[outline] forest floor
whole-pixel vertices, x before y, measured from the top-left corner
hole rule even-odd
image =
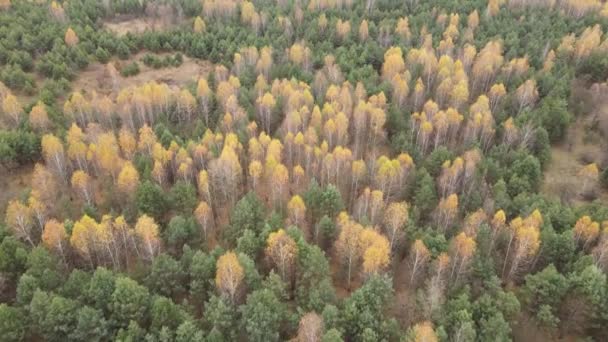
[[[31,177],[33,173],[34,165],[32,164],[29,164],[13,169],[8,169],[0,164],[0,222],[4,222],[4,217],[6,210],[9,201],[20,197],[30,187]]]
[[[155,69],[144,65],[141,59],[147,52],[144,51],[132,56],[129,60],[115,62],[116,68],[119,69],[118,63],[123,64],[127,64],[133,61],[137,61],[141,72],[135,76],[125,77],[118,75],[116,87],[113,87],[113,83],[111,78],[108,74],[106,65],[99,63],[92,63],[84,70],[80,72],[72,84],[72,91],[78,91],[83,90],[87,93],[94,89],[98,94],[109,95],[116,95],[116,90],[123,89],[133,86],[138,86],[150,81],[156,81],[160,83],[165,83],[170,86],[183,86],[191,82],[196,82],[202,76],[206,76],[211,70],[213,65],[209,62],[183,56],[183,62],[180,66]],[[168,54],[155,54],[162,57]]]
[[[583,167],[590,163],[596,163],[600,171],[608,165],[608,157],[606,153],[608,146],[608,142],[605,136],[606,125],[603,121],[608,120],[608,90],[606,85],[595,85],[581,90],[580,83],[572,95],[580,101],[576,105],[582,113],[578,113],[569,127],[564,142],[551,146],[551,160],[546,166],[544,172],[544,181],[540,192],[566,203],[575,205],[585,203],[595,199],[599,199],[608,203],[608,191],[600,186],[592,185],[594,194],[584,196],[580,194],[584,181],[578,174]]]
[[[120,37],[126,35],[127,33],[136,34],[140,34],[146,31],[160,31],[169,29],[178,25],[179,23],[172,20],[152,17],[115,16],[116,17],[103,23],[103,27]]]

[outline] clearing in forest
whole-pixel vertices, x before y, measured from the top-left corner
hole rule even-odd
[[[608,160],[605,152],[607,147],[606,138],[608,131],[608,102],[605,97],[608,93],[608,88],[606,84],[595,84],[589,88],[583,89],[579,87],[573,90],[583,113],[578,115],[570,125],[563,143],[555,145],[551,148],[551,160],[544,170],[544,180],[541,191],[550,196],[561,200],[566,203],[579,204],[596,199],[608,201],[608,193],[600,186],[594,186],[591,193],[581,194],[585,180],[580,173],[584,166],[594,162],[601,171]]]
[[[103,26],[114,34],[119,37],[126,35],[127,33],[136,34],[140,34],[146,31],[161,31],[166,30],[177,25],[177,23],[171,20],[158,18],[150,16],[152,17],[118,17],[108,21],[104,22]]]
[[[139,74],[128,77],[124,77],[118,74],[117,87],[113,87],[112,81],[107,69],[107,65],[98,63],[91,64],[86,69],[79,73],[72,85],[72,91],[78,91],[83,90],[87,92],[94,90],[99,94],[110,95],[114,95],[121,89],[143,84],[150,81],[155,81],[165,83],[171,86],[176,85],[183,86],[189,82],[196,82],[199,77],[207,75],[213,66],[210,62],[193,59],[183,56],[183,62],[180,66],[155,69],[144,65],[141,59],[147,52],[143,52],[136,55],[131,59],[126,61],[114,61],[116,68],[120,70],[119,65],[126,65],[136,60],[141,70]],[[167,54],[160,54],[158,56],[163,57]]]

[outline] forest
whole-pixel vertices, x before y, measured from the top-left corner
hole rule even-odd
[[[0,341],[63,341],[184,342],[259,341],[340,342],[606,341],[608,329],[608,1],[585,0],[0,0]]]

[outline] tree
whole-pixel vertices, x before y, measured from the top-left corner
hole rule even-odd
[[[585,166],[579,171],[578,176],[583,179],[583,184],[580,191],[581,194],[587,194],[590,190],[590,185],[592,189],[596,184],[598,179],[599,171],[598,166],[594,163],[590,163]]]
[[[64,225],[53,219],[46,222],[42,236],[42,242],[44,243],[45,247],[52,251],[54,251],[60,255],[64,263],[67,261],[66,256],[68,252],[68,237]]]
[[[135,226],[135,234],[138,239],[140,245],[142,256],[148,260],[152,260],[160,251],[161,240],[159,234],[159,228],[154,219],[144,214],[138,218],[137,222]]]
[[[9,306],[3,302],[0,306],[0,333],[3,339],[7,341],[19,341],[24,339],[26,326],[25,325],[25,318],[23,313],[20,309],[13,307]]]
[[[272,133],[270,132],[272,121],[272,111],[276,104],[276,100],[271,93],[266,92],[262,97],[258,98],[257,102],[258,106],[258,113],[261,123],[261,125],[266,133],[268,134]]]
[[[369,279],[349,297],[345,301],[342,317],[345,324],[344,329],[346,339],[362,340],[365,330],[371,330],[371,332],[377,335],[377,341],[388,337],[383,329],[384,324],[390,323],[391,319],[387,319],[385,313],[388,306],[393,295],[392,280],[390,277],[375,275]]]
[[[456,273],[456,277],[455,281],[458,281],[459,276],[465,271],[472,257],[475,252],[477,245],[474,237],[469,237],[466,233],[462,232],[454,238],[451,244],[451,250],[452,268],[450,277],[453,277]]]
[[[33,228],[32,215],[31,209],[20,202],[14,200],[9,202],[6,212],[5,221],[7,225],[12,231],[15,237],[27,241],[33,248],[35,239]]]
[[[423,214],[428,213],[435,207],[437,200],[437,195],[433,179],[426,169],[422,168],[417,172],[416,179],[416,186],[414,192],[414,204]]]
[[[8,120],[10,120],[10,124],[14,127],[18,126],[21,120],[22,109],[17,98],[13,95],[9,93],[4,98],[2,102],[2,110],[5,116],[6,115]]]
[[[279,231],[271,233],[268,237],[267,241],[266,254],[273,262],[275,266],[279,268],[281,276],[284,281],[288,282],[294,269],[294,263],[298,252],[296,243],[282,228]]]
[[[458,212],[458,196],[455,194],[451,194],[446,198],[441,199],[437,208],[437,222],[440,227],[444,231],[449,227],[455,218]]]
[[[534,226],[528,225],[523,225],[516,228],[515,235],[516,246],[515,247],[515,252],[512,258],[510,270],[508,274],[508,278],[512,278],[516,276],[519,270],[535,256],[539,249],[540,245],[540,234],[539,229]]]
[[[111,309],[113,321],[116,326],[125,328],[129,325],[131,321],[143,323],[148,314],[150,302],[148,290],[144,287],[140,285],[135,281],[126,277],[118,277],[115,283],[115,289],[111,296],[109,304]]]
[[[40,131],[45,131],[50,127],[50,123],[46,109],[45,104],[39,101],[31,110],[29,116],[29,120],[30,124],[35,130]]]
[[[203,332],[197,325],[193,320],[187,320],[180,324],[176,331],[175,342],[201,342],[205,341]]]
[[[335,244],[335,248],[343,263],[346,264],[347,270],[347,284],[350,286],[353,268],[357,265],[361,256],[361,251],[360,246],[361,242],[361,234],[363,230],[362,226],[348,219],[340,225],[340,232]]]
[[[108,324],[101,311],[87,306],[83,306],[78,311],[76,315],[77,319],[77,325],[71,335],[74,340],[99,341],[103,341],[109,337],[109,329]]]
[[[390,241],[390,249],[393,250],[395,246],[399,241],[403,235],[403,228],[408,220],[408,204],[405,202],[394,202],[389,204],[384,213],[384,225],[386,233],[389,237]]]
[[[183,313],[179,307],[170,299],[162,296],[158,296],[153,299],[150,309],[150,314],[151,320],[150,329],[159,333],[162,340],[163,330],[169,329],[172,333],[179,325],[183,320]]]
[[[411,250],[411,258],[412,266],[410,279],[410,283],[413,282],[420,267],[424,266],[430,257],[430,253],[428,249],[422,240],[418,239],[414,243]]]
[[[332,328],[327,331],[323,336],[321,341],[324,342],[342,342],[343,340],[342,335],[338,329]]]
[[[213,213],[211,208],[205,201],[201,201],[195,210],[194,215],[198,223],[202,229],[205,239],[207,239],[208,231],[213,229],[214,224],[213,223]]]
[[[71,27],[67,27],[69,28],[66,30],[64,39],[67,46],[68,45],[70,47],[74,47],[79,42],[79,38]]]
[[[556,312],[568,290],[569,286],[567,278],[558,272],[554,265],[549,265],[540,272],[533,274],[525,275],[525,282],[522,287],[523,301],[532,312],[539,314],[542,307],[547,307],[550,311]]]
[[[193,27],[193,31],[200,34],[206,30],[206,25],[203,19],[199,16],[197,16],[194,21]]]
[[[261,232],[264,227],[264,217],[265,219],[264,205],[254,193],[250,192],[238,201],[233,209],[232,209],[230,217],[230,226],[224,232],[226,239],[233,244],[244,231],[249,230],[258,234]]]
[[[362,249],[363,259],[363,270],[366,275],[371,275],[376,274],[386,269],[390,262],[390,248],[388,239],[381,234],[372,229],[368,228],[361,233],[360,248]]]
[[[135,198],[137,208],[141,213],[149,215],[153,217],[157,220],[161,219],[168,209],[168,202],[165,194],[162,188],[156,184],[155,184],[150,181],[144,181],[141,185],[137,187]]]
[[[71,181],[72,187],[77,193],[81,194],[87,205],[91,205],[93,202],[93,198],[91,180],[88,174],[81,170],[76,170],[72,175]]]
[[[261,342],[264,341],[279,341],[279,331],[281,324],[285,319],[286,307],[270,289],[261,289],[255,291],[248,295],[246,303],[239,308],[242,315],[243,330],[246,334],[249,340]]]
[[[323,320],[321,316],[314,312],[309,312],[302,316],[299,324],[298,333],[298,342],[320,342],[324,334],[324,325]]]
[[[289,202],[287,207],[288,209],[290,221],[297,226],[304,223],[303,220],[306,214],[306,207],[302,198],[298,195],[294,195]]]
[[[136,193],[137,188],[139,185],[139,174],[131,162],[126,162],[122,168],[118,176],[117,181],[117,187],[120,192],[128,198],[132,198]]]
[[[359,28],[359,37],[360,41],[366,41],[369,35],[368,23],[366,19],[362,20],[360,25]]]
[[[195,209],[198,203],[196,194],[196,190],[192,184],[186,181],[180,180],[171,188],[168,198],[169,204],[170,202],[173,209],[184,214],[191,214]]]
[[[65,153],[64,148],[60,140],[56,136],[49,134],[47,134],[42,137],[41,145],[42,149],[42,153],[45,159],[47,165],[51,165],[56,170],[57,174],[61,179],[65,179],[66,172]]]
[[[175,298],[184,294],[184,283],[187,278],[180,263],[172,257],[164,253],[162,253],[154,259],[147,277],[146,282],[147,287],[153,291],[167,297]]]
[[[575,239],[577,243],[582,243],[583,250],[598,237],[600,232],[600,228],[599,223],[593,221],[589,216],[585,215],[580,218],[576,223],[573,230]]]
[[[244,271],[235,253],[233,252],[227,252],[218,259],[216,267],[217,271],[216,272],[215,282],[217,287],[222,294],[230,299],[231,302],[234,306],[237,293],[244,279]]]
[[[42,327],[45,335],[49,340],[56,341],[60,341],[71,333],[75,331],[78,323],[78,318],[76,315],[78,311],[78,302],[55,295],[51,300],[46,312],[46,316],[43,322]]]
[[[437,342],[438,338],[432,326],[431,322],[427,321],[422,322],[417,324],[413,326],[412,333],[412,337],[413,335],[412,341],[419,342]]]

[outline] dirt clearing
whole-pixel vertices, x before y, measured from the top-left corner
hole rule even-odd
[[[118,17],[108,21],[104,22],[103,27],[120,37],[126,35],[127,33],[136,34],[140,34],[146,31],[161,31],[169,29],[178,25],[178,22],[173,20],[150,17]]]
[[[72,92],[82,91],[87,94],[93,90],[100,94],[109,95],[115,95],[122,89],[133,86],[137,86],[153,80],[161,83],[165,83],[171,86],[182,86],[190,82],[196,82],[200,77],[205,76],[212,70],[212,64],[206,61],[194,59],[183,56],[183,63],[177,67],[170,67],[158,69],[151,68],[144,65],[141,58],[147,53],[143,52],[136,55],[129,61],[113,61],[119,70],[118,64],[126,65],[132,61],[137,61],[141,70],[139,74],[125,78],[118,74],[116,87],[114,87],[105,64],[93,63],[84,70],[80,72],[72,84]],[[161,57],[165,55],[160,54]]]
[[[597,198],[603,201],[608,201],[608,192],[599,185],[594,186],[594,196],[583,196],[580,192],[585,181],[579,174],[583,167],[591,163],[595,163],[601,171],[608,166],[605,152],[608,145],[606,138],[608,131],[608,86],[604,84],[597,84],[583,90],[577,88],[575,97],[585,99],[584,108],[585,112],[578,115],[568,128],[567,134],[563,142],[551,148],[551,161],[546,167],[544,173],[544,180],[541,192],[569,204],[581,204]]]
[[[34,164],[26,165],[13,169],[8,169],[1,165],[0,166],[0,218],[3,223],[6,210],[9,201],[20,198],[20,196],[26,193],[30,186],[31,180],[31,175],[33,174]]]

